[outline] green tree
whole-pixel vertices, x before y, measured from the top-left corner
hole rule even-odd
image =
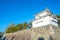
[[[14,23],[10,24],[6,30],[6,33],[10,33],[15,31],[16,28],[14,24],[12,24]]]
[[[28,23],[26,22],[24,22],[22,26],[23,26],[23,29],[27,29],[28,27]]]
[[[29,24],[29,28],[32,28],[32,20]]]
[[[57,15],[58,19],[59,19],[58,22],[59,28],[60,26],[60,15]]]
[[[2,34],[4,33],[0,32],[0,38],[4,35]]]
[[[27,22],[22,23],[24,24],[19,24],[15,26],[14,24],[9,25],[6,31],[6,33],[10,33],[18,31],[27,29],[29,25]]]
[[[23,28],[22,24],[17,24],[19,25],[16,25],[17,30],[22,30]]]
[[[58,23],[60,27],[60,20],[58,20]]]
[[[60,18],[60,15],[57,15],[58,18]]]

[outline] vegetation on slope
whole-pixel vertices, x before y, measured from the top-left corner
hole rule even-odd
[[[57,15],[58,19],[59,17],[58,23],[60,28],[60,15]]]
[[[4,35],[2,34],[4,33],[0,32],[0,38]]]
[[[57,15],[58,18],[60,18],[60,15]]]
[[[31,28],[31,23],[27,24],[29,23],[25,22],[22,24],[15,25],[13,24],[9,26],[8,27],[6,31],[6,33],[17,32],[15,31],[24,30],[30,28]]]

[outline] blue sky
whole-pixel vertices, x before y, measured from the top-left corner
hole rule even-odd
[[[34,17],[34,15],[43,10],[47,7],[54,13],[58,15],[59,15],[60,11],[60,0],[0,0],[0,30],[1,32],[5,31],[5,30],[8,26],[10,23],[14,23],[17,24],[25,22],[27,22],[31,21]]]

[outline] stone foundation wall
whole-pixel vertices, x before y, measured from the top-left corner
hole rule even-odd
[[[5,40],[41,40],[39,39],[44,40],[60,40],[60,28],[58,27],[59,28],[55,27],[54,27],[50,25],[47,25],[49,26],[35,28],[32,28],[28,30],[18,31],[13,33],[5,34],[6,35],[5,38],[6,36]]]

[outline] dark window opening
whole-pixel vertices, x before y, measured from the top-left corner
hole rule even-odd
[[[50,40],[54,40],[53,39],[50,35]]]
[[[59,23],[53,20],[52,21],[58,24]]]
[[[44,40],[44,38],[38,38],[38,40]]]

